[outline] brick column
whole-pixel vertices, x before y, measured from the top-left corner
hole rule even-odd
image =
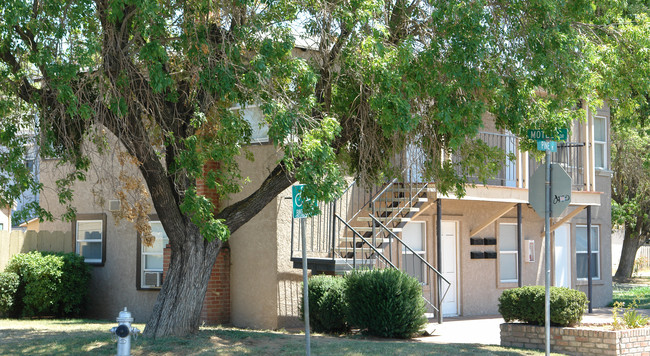
[[[201,314],[201,320],[207,324],[226,324],[230,322],[230,251],[228,247],[224,246],[221,250],[213,267],[207,289],[203,307]]]
[[[223,246],[213,267],[208,284],[201,314],[201,321],[208,325],[221,324],[228,324],[230,320],[230,252],[229,247]],[[167,245],[164,250],[163,259],[163,281],[165,278],[169,265],[171,253],[170,245]]]
[[[226,324],[230,322],[230,251],[228,246],[223,246],[214,264],[209,280],[201,314],[201,321],[207,324]],[[205,184],[204,178],[197,180],[197,192],[209,198],[215,206],[215,214],[219,209],[219,197],[213,189],[209,189]],[[163,260],[163,281],[169,266],[171,252],[170,244],[164,249]],[[216,170],[220,166],[218,162],[207,162],[204,168],[204,174],[209,170]]]

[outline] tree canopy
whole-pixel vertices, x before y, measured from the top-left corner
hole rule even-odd
[[[74,216],[72,184],[84,179],[91,163],[83,144],[91,141],[100,152],[106,149],[107,136],[116,137],[140,172],[172,245],[172,264],[146,332],[154,336],[189,332],[198,327],[198,315],[205,287],[191,298],[181,292],[193,283],[204,285],[207,279],[188,275],[211,267],[223,241],[295,180],[306,183],[305,196],[327,202],[341,191],[346,173],[372,182],[391,172],[390,158],[413,142],[426,154],[426,174],[441,192],[463,192],[463,183],[478,172],[485,180],[503,157],[475,139],[488,112],[498,128],[522,136],[529,127],[547,128],[568,127],[572,120],[583,116],[577,108],[580,99],[593,106],[604,98],[616,98],[623,111],[647,106],[649,21],[643,4],[632,1],[405,1],[238,0],[234,1],[84,0],[4,1],[0,7],[0,100],[1,134],[0,205],[12,202],[23,189],[41,189],[18,164],[27,138],[36,139],[42,155],[54,156],[74,168],[57,182],[61,203],[69,205],[65,218]],[[196,181],[202,179],[223,198],[240,190],[243,179],[235,158],[246,154],[252,127],[234,107],[256,104],[261,108],[273,142],[284,156],[255,193],[216,212],[215,203],[197,192]],[[456,162],[442,161],[440,151],[468,158]],[[37,117],[16,114],[21,107],[38,109]],[[206,172],[206,162],[220,163]],[[46,211],[38,210],[40,216],[52,218]],[[196,266],[181,271],[179,264]]]

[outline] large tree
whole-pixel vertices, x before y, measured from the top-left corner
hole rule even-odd
[[[624,237],[619,265],[614,277],[621,278],[628,278],[632,276],[637,251],[650,237],[650,139],[645,132],[627,127],[619,127],[613,132],[612,157],[612,168],[614,172],[612,184],[613,221],[624,228]]]
[[[31,125],[44,155],[55,156],[72,168],[57,184],[61,202],[69,208],[63,219],[74,216],[72,183],[84,179],[91,163],[86,147],[93,142],[97,151],[104,151],[107,138],[116,136],[129,161],[138,167],[170,242],[172,253],[168,273],[144,333],[153,337],[196,331],[209,274],[223,241],[296,180],[306,183],[305,195],[326,202],[341,190],[345,173],[373,182],[391,171],[390,158],[413,142],[427,155],[426,174],[443,193],[455,190],[462,194],[465,178],[478,174],[486,178],[503,157],[474,139],[488,111],[498,127],[521,135],[529,127],[566,127],[573,118],[583,116],[574,109],[579,99],[599,99],[605,78],[602,46],[616,40],[617,28],[625,4],[583,1],[426,1],[196,0],[183,1],[137,0],[20,0],[3,2],[0,8],[0,90],[1,95],[0,162],[0,203],[10,203],[22,189],[43,189],[19,165],[26,117],[10,114],[18,105],[35,107],[40,113]],[[215,202],[197,193],[197,180],[203,179],[222,199],[239,190],[243,180],[235,158],[243,154],[252,129],[235,105],[259,104],[269,127],[269,136],[284,156],[252,195],[215,212]],[[466,158],[458,162],[441,161],[441,151]],[[294,51],[297,39],[306,52]],[[134,211],[132,217],[146,216],[145,211]],[[47,211],[39,210],[41,217],[53,218]]]

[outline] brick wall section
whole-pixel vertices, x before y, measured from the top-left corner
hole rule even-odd
[[[551,327],[550,333],[551,343],[551,351],[565,353],[571,355],[633,355],[650,356],[650,328],[615,330],[602,330],[591,328],[573,328]],[[501,345],[506,346],[523,348],[545,350],[545,327],[525,324],[505,323],[500,325],[501,335]]]
[[[221,250],[213,267],[207,289],[201,314],[201,322],[209,325],[220,324],[228,324],[230,320],[230,249],[225,245]],[[163,281],[166,275],[169,265],[171,250],[169,245],[164,249],[163,260]]]
[[[226,324],[230,322],[230,251],[227,246],[223,246],[213,267],[207,289],[201,313],[201,322],[208,324]],[[197,180],[197,192],[209,198],[215,206],[215,212],[219,210],[219,198],[215,191],[206,187],[203,179]],[[164,279],[169,266],[171,251],[169,245],[164,249],[163,262],[163,277]],[[208,162],[205,167],[205,171],[219,168],[219,162]]]

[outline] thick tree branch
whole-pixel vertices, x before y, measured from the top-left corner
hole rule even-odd
[[[238,202],[227,207],[216,216],[217,219],[224,219],[231,233],[233,233],[252,218],[279,194],[284,190],[293,184],[296,180],[295,176],[289,174],[284,164],[280,162],[273,170],[258,189],[254,193]]]

